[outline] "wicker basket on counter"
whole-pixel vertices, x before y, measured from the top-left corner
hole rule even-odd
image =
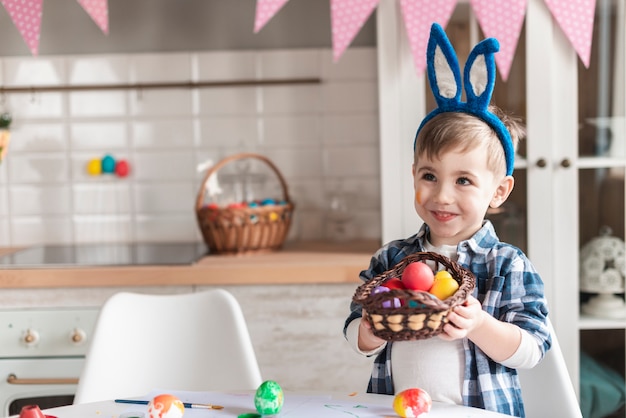
[[[390,341],[400,341],[426,339],[441,333],[446,322],[448,313],[455,307],[463,303],[472,292],[475,286],[475,277],[471,272],[443,255],[431,252],[419,252],[408,256],[403,259],[391,269],[375,277],[358,287],[353,297],[353,301],[361,305],[366,312],[366,317],[372,327],[374,334],[380,338]],[[383,285],[388,280],[401,277],[404,270],[410,263],[429,260],[437,263],[437,270],[446,269],[459,284],[459,287],[453,295],[444,300],[440,300],[427,292],[404,289],[393,289],[387,292],[375,293],[371,292],[377,287]]]
[[[243,254],[277,250],[283,245],[290,228],[294,209],[294,205],[289,196],[287,184],[283,176],[276,166],[265,156],[252,153],[240,153],[222,159],[208,170],[198,192],[196,203],[196,209],[197,221],[205,242],[209,248],[209,254]],[[273,204],[237,205],[220,206],[215,204],[205,204],[205,197],[210,179],[223,167],[232,162],[246,159],[254,159],[262,161],[275,173],[281,185],[283,196]]]

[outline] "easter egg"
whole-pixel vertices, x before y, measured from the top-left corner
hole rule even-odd
[[[93,159],[88,162],[87,167],[87,173],[90,175],[95,176],[100,175],[102,170],[101,161],[98,159]]]
[[[445,300],[454,294],[458,290],[459,286],[458,282],[453,278],[449,272],[445,270],[440,270],[435,276],[433,284],[429,292],[441,300]]]
[[[101,166],[103,174],[104,173],[114,173],[116,163],[114,158],[110,155],[106,155],[102,158],[101,162]]]
[[[283,405],[284,399],[283,390],[277,382],[271,380],[267,380],[260,385],[256,391],[254,399],[255,407],[261,415],[274,415],[279,413]]]
[[[405,287],[402,281],[398,278],[394,277],[384,282],[384,286],[392,290],[395,289],[405,289]]]
[[[430,411],[432,404],[432,400],[429,394],[421,388],[411,388],[400,392],[394,397],[393,406],[394,411],[402,418],[416,418],[428,413]]]
[[[183,417],[184,411],[184,404],[175,396],[167,394],[161,394],[153,398],[148,405],[148,418],[179,418]]]
[[[423,291],[428,291],[433,284],[434,278],[434,274],[430,267],[426,263],[418,261],[411,263],[404,268],[402,275],[402,282],[407,289]]]
[[[118,160],[115,165],[115,172],[118,177],[125,177],[129,174],[130,168],[128,162],[125,160]]]

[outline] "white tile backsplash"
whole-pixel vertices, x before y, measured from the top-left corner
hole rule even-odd
[[[12,186],[9,190],[9,198],[11,214],[14,216],[35,215],[57,215],[61,214],[69,215],[71,212],[71,195],[69,185],[33,186],[25,186]]]
[[[59,182],[66,183],[69,179],[69,167],[66,154],[54,152],[40,153],[18,153],[12,154],[10,149],[6,161],[9,168],[9,183],[13,184],[28,183],[44,183]]]
[[[61,58],[6,58],[2,60],[3,76],[3,83],[7,86],[17,86],[24,87],[37,86],[60,85],[65,83],[65,68],[66,62]]]
[[[126,182],[121,183],[106,183],[76,184],[73,189],[73,203],[74,213],[78,215],[126,215],[132,210],[132,198],[130,185]]]
[[[66,129],[65,125],[61,123],[42,123],[34,122],[20,125],[11,130],[11,141],[10,148],[11,152],[31,152],[54,151],[65,151],[68,147]]]
[[[184,117],[180,119],[153,119],[146,121],[135,121],[130,124],[133,148],[140,150],[145,149],[173,148],[192,148],[194,145],[194,134],[193,119],[189,117]]]
[[[129,242],[134,241],[135,237],[133,232],[134,226],[130,214],[120,216],[104,215],[78,215],[74,216],[74,237],[76,242],[83,243]]]
[[[20,126],[24,125],[24,121],[33,118],[52,118],[59,119],[63,117],[65,107],[63,94],[56,92],[31,92],[27,93],[15,93],[7,94],[3,110],[10,112],[13,116],[12,128],[15,129]]]
[[[127,97],[126,92],[122,91],[75,91],[69,93],[69,116],[74,117],[122,117],[128,114]]]
[[[127,126],[124,122],[110,121],[96,121],[92,122],[79,122],[71,124],[70,133],[70,142],[72,150],[110,150],[125,149],[128,144]]]
[[[129,82],[129,68],[130,56],[120,55],[104,55],[100,56],[73,56],[66,59],[68,71],[68,82],[73,85],[96,84],[119,84]]]
[[[268,156],[284,176],[296,208],[288,240],[328,239],[328,198],[337,189],[350,194],[352,217],[349,232],[356,238],[380,238],[380,188],[378,154],[378,112],[376,51],[372,48],[351,48],[334,64],[331,50],[315,48],[292,50],[226,51],[122,55],[92,55],[45,58],[1,58],[0,75],[5,85],[94,85],[172,82],[320,78],[321,83],[266,86],[230,86],[190,88],[87,90],[6,94],[2,106],[13,113],[12,141],[7,158],[0,166],[0,245],[142,241],[193,241],[202,239],[196,220],[195,205],[198,190],[206,171],[197,172],[198,164],[240,152],[256,152]],[[108,154],[131,165],[127,178],[109,174],[93,176],[86,171],[88,162]],[[256,195],[281,195],[280,182],[266,166],[265,188],[256,190]]]
[[[11,240],[10,245],[15,246],[20,246],[46,244],[66,244],[74,242],[71,217],[48,217],[38,216],[22,217],[12,216],[10,221],[11,225]]]

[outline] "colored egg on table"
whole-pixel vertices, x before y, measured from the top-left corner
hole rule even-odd
[[[416,418],[428,413],[430,411],[432,404],[432,400],[429,394],[421,388],[411,388],[400,392],[394,397],[393,406],[394,411],[402,418]]]
[[[175,396],[167,394],[161,394],[153,398],[148,405],[148,418],[182,418],[185,410],[183,403]]]
[[[261,415],[274,415],[279,413],[283,405],[284,399],[283,390],[277,382],[271,380],[267,380],[260,385],[256,391],[254,399],[255,407]]]

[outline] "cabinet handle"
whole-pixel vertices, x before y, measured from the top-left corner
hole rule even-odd
[[[78,384],[78,378],[19,378],[14,374],[9,374],[6,380],[8,384],[19,385],[34,385],[57,384]]]
[[[540,168],[545,168],[547,165],[547,161],[543,158],[537,159],[536,166]]]
[[[571,166],[571,162],[570,159],[566,158],[565,158],[560,162],[561,167],[565,168],[569,168]]]

